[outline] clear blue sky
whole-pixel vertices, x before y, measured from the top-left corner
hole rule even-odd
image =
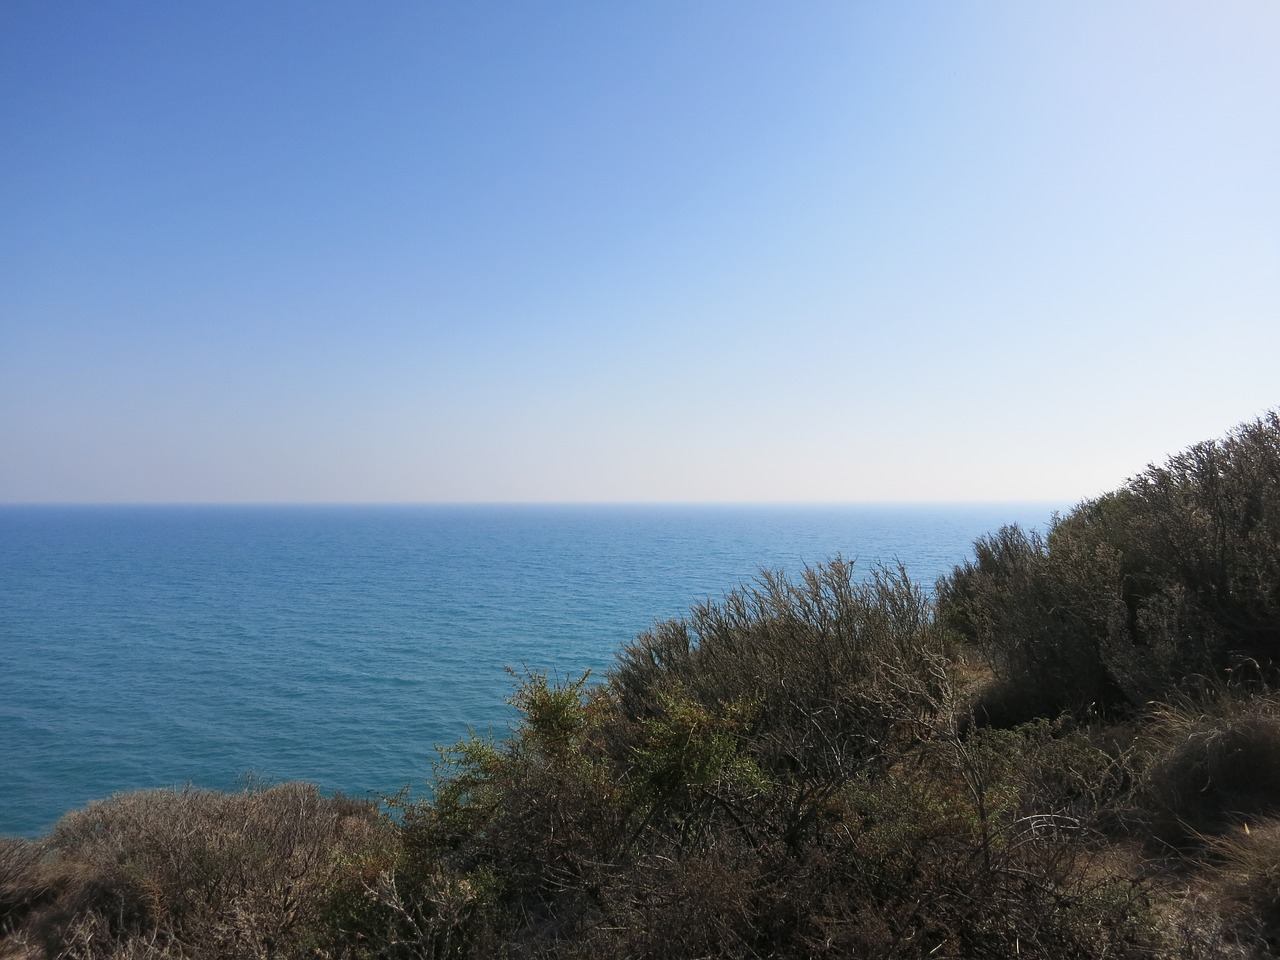
[[[7,0],[0,8],[0,501],[180,502],[1077,500],[1113,488],[1146,465],[1280,403],[1280,3],[1258,2],[586,2],[114,2]]]

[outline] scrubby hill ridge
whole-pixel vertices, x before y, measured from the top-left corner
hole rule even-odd
[[[291,784],[228,795],[199,791],[122,795],[68,815],[44,840],[0,845],[0,956],[131,957],[778,957],[962,958],[1271,957],[1280,931],[1280,700],[1274,692],[1280,637],[1280,415],[1271,413],[1218,440],[1200,444],[1057,520],[1044,537],[1011,526],[987,536],[931,596],[899,568],[862,572],[838,557],[793,579],[772,572],[679,620],[658,624],[624,648],[605,682],[518,675],[512,698],[522,720],[506,741],[472,738],[441,752],[431,801],[392,798],[382,810]]]

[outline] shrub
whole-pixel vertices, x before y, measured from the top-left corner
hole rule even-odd
[[[1043,723],[1015,731],[979,729],[960,739],[935,741],[885,773],[858,778],[840,793],[841,814],[833,830],[817,842],[811,862],[827,873],[809,881],[820,896],[811,916],[813,941],[827,946],[827,955],[906,958],[1016,956],[1053,958],[1150,956],[1154,941],[1141,885],[1115,866],[1098,828],[1108,798],[1118,789],[1117,762],[1080,735]]]
[[[1130,483],[1134,515],[1127,525],[1130,541],[1128,573],[1134,584],[1134,614],[1144,632],[1176,641],[1189,640],[1203,644],[1218,668],[1230,667],[1237,659],[1250,658],[1270,667],[1280,650],[1280,412],[1272,412],[1252,423],[1242,425],[1221,441],[1197,444],[1160,467],[1152,467]]]
[[[750,718],[741,731],[745,750],[770,774],[796,774],[839,781],[895,744],[925,736],[937,720],[946,656],[927,595],[901,569],[874,569],[864,581],[855,579],[853,565],[839,558],[806,570],[796,582],[779,573],[764,573],[755,589],[741,589],[695,608],[688,619],[660,624],[622,651],[609,682],[622,718],[648,719],[664,711],[664,703],[685,700],[721,713],[729,707]]]
[[[344,853],[386,841],[385,827],[373,805],[320,797],[312,785],[291,783],[230,794],[195,789],[145,791],[118,795],[63,816],[49,836],[44,878],[51,892],[50,902],[29,919],[28,934],[62,956],[91,958],[152,954],[211,958],[298,955],[318,920],[324,890],[335,880]]]
[[[1091,706],[1135,708],[1185,689],[1187,677],[1228,674],[1247,661],[1264,676],[1276,671],[1280,639],[1280,413],[1273,412],[1217,441],[1201,443],[1132,479],[1119,491],[1085,503],[1054,523],[1045,539],[1011,526],[976,542],[974,556],[938,582],[940,621],[983,652],[1000,681],[986,699],[992,717],[1010,722]]]
[[[521,717],[513,736],[500,744],[473,738],[443,752],[435,800],[406,810],[403,856],[394,891],[421,956],[486,955],[690,957],[1140,956],[1151,948],[1139,886],[1101,870],[1103,811],[1123,786],[1122,765],[1068,725],[1040,724],[1012,731],[962,730],[948,659],[926,598],[900,571],[879,571],[858,583],[849,565],[836,560],[793,581],[776,574],[639,637],[601,688],[525,675],[511,698]],[[483,902],[445,895],[481,872],[494,880]]]
[[[1062,711],[1123,701],[1122,687],[1109,669],[1107,651],[1124,643],[1125,623],[1114,554],[1104,549],[1089,549],[1067,534],[1066,522],[1057,522],[1047,539],[1013,525],[978,540],[974,548],[975,558],[962,564],[938,584],[939,621],[976,646],[990,665],[997,680],[974,706],[981,709],[978,719],[1010,726],[1030,719],[1055,716]]]
[[[404,809],[402,860],[394,876],[400,901],[422,930],[443,929],[429,892],[442,876],[455,883],[482,870],[497,880],[487,907],[473,912],[451,935],[455,944],[519,944],[522,950],[568,955],[745,956],[777,954],[798,935],[807,852],[826,827],[830,802],[841,786],[902,746],[920,742],[942,721],[947,664],[926,596],[899,570],[877,570],[865,581],[854,581],[852,566],[838,559],[792,580],[780,574],[763,574],[758,585],[696,608],[687,620],[661,624],[624,651],[606,684],[592,688],[579,679],[553,684],[540,672],[520,676],[510,701],[520,713],[512,738],[500,743],[472,738],[442,752],[434,800]]]
[[[1209,895],[1201,898],[1200,905],[1209,907],[1223,929],[1218,939],[1229,939],[1253,945],[1256,956],[1274,956],[1280,945],[1280,818],[1254,818],[1252,823],[1214,838],[1209,847],[1211,860],[1201,881]]]
[[[403,805],[402,858],[393,879],[401,905],[393,909],[413,918],[411,935],[427,945],[446,935],[461,955],[482,955],[502,939],[519,938],[526,942],[574,936],[596,911],[598,896],[630,836],[632,811],[610,760],[601,747],[599,730],[607,709],[598,692],[587,690],[587,677],[551,683],[544,672],[520,675],[509,701],[521,714],[512,737],[501,743],[473,736],[440,752],[433,800]],[[439,891],[460,885],[486,893],[454,919],[439,909]],[[419,956],[453,955],[423,951]]]
[[[0,837],[0,938],[21,924],[29,912],[49,896],[50,888],[42,867],[44,848],[42,844],[18,838]]]
[[[1236,828],[1254,818],[1280,812],[1280,703],[1270,697],[1239,699],[1227,695],[1199,708],[1190,701],[1157,711],[1144,740],[1149,756],[1138,795],[1154,839],[1178,846],[1199,842],[1206,835]]]

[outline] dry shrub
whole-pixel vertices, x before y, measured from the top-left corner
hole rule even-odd
[[[361,891],[365,902],[358,924],[346,926],[343,937],[332,941],[331,955],[350,957],[406,958],[410,960],[441,960],[474,956],[495,956],[501,947],[496,937],[493,911],[497,882],[491,872],[482,869],[469,875],[457,874],[444,865],[437,865],[428,872],[385,869]]]
[[[1258,697],[1239,701],[1227,695],[1202,711],[1188,704],[1159,710],[1145,739],[1151,755],[1139,796],[1156,840],[1178,847],[1196,843],[1205,834],[1215,834],[1256,817],[1280,810],[1280,703],[1273,697]]]
[[[44,847],[40,843],[18,838],[0,837],[0,957],[6,956],[6,944],[18,942],[8,937],[14,930],[20,927],[32,910],[50,897],[51,889],[43,869]]]
[[[841,859],[846,869],[822,907],[823,940],[844,944],[834,955],[895,958],[1016,956],[1050,958],[1147,957],[1151,944],[1143,885],[1113,855],[1100,828],[1109,799],[1120,789],[1120,763],[1079,734],[1042,723],[1016,731],[978,730],[966,738],[933,745],[886,775],[872,777],[844,793],[849,808],[840,831],[848,838]]]
[[[1219,835],[1203,838],[1204,844],[1194,855],[1163,862],[1179,867],[1164,876],[1163,925],[1166,931],[1165,955],[1183,960],[1261,960],[1278,956],[1280,948],[1280,819],[1266,818],[1242,824]]]
[[[1212,892],[1211,901],[1221,926],[1230,932],[1231,941],[1253,944],[1259,955],[1275,956],[1280,946],[1280,819],[1268,818],[1247,824],[1213,839],[1209,845],[1211,865],[1206,872],[1207,885]]]
[[[389,841],[387,831],[374,805],[320,796],[312,784],[290,783],[231,794],[196,789],[143,791],[121,794],[63,816],[49,835],[41,879],[51,891],[48,902],[29,916],[22,935],[52,955],[80,958],[163,956],[234,958],[300,955],[312,929],[320,923],[325,894],[340,873],[345,855]]]
[[[605,896],[606,918],[584,937],[585,955],[679,958],[747,958],[763,956],[758,941],[770,897],[761,858],[725,844],[683,861],[655,851],[639,856],[628,874],[618,876],[616,885]]]

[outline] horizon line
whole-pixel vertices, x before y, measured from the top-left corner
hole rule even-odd
[[[1049,504],[1080,503],[1089,498],[1021,497],[1017,498],[940,498],[861,500],[608,500],[432,500],[411,501],[314,500],[28,500],[0,501],[0,507],[430,507],[799,507],[971,505]]]

